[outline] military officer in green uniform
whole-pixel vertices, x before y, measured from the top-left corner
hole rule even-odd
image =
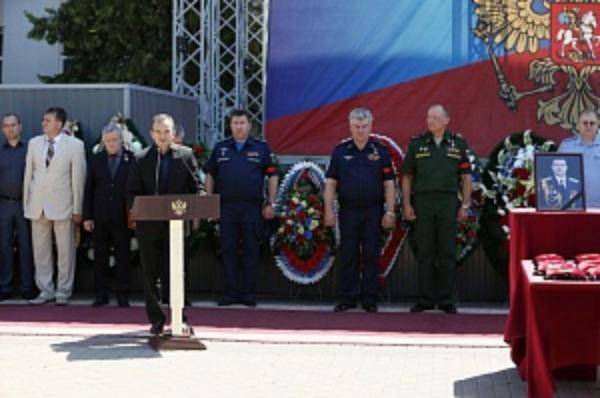
[[[417,249],[419,288],[419,297],[417,303],[411,308],[411,312],[420,312],[434,309],[436,304],[440,310],[450,314],[456,313],[455,283],[457,222],[467,219],[471,195],[471,183],[470,164],[467,154],[468,145],[462,137],[446,130],[450,119],[447,111],[442,105],[436,104],[429,108],[427,114],[428,132],[411,139],[403,166],[402,190],[403,194],[403,212],[406,220],[414,220],[414,230]],[[460,189],[462,200],[461,204],[458,194]]]

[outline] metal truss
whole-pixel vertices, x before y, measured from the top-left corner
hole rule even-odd
[[[264,114],[266,71],[267,25],[268,0],[173,0],[173,21],[172,88],[174,92],[198,98],[198,139],[212,147],[223,135],[226,128],[225,121],[228,112],[234,108],[244,108],[250,112],[257,135],[261,135],[264,124]]]

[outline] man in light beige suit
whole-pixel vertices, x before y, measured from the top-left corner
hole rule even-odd
[[[54,299],[57,305],[66,305],[72,293],[75,267],[75,226],[81,222],[82,206],[86,169],[85,153],[83,142],[76,138],[62,132],[66,119],[66,112],[61,108],[50,108],[44,114],[42,124],[44,134],[34,137],[29,141],[25,168],[23,201],[25,217],[31,220],[33,249],[35,270],[35,280],[40,292],[38,297],[30,301],[31,304],[43,304]],[[55,288],[53,280],[53,233],[57,249],[57,264],[58,274]]]

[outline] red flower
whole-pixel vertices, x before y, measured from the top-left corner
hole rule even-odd
[[[524,180],[528,179],[530,175],[530,171],[528,169],[524,168],[515,168],[512,173],[513,176],[520,179]]]
[[[526,190],[525,186],[521,184],[516,184],[514,191],[514,192],[515,197],[520,197],[524,195]]]

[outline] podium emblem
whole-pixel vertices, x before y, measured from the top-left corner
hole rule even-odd
[[[187,202],[180,199],[177,200],[172,202],[171,203],[171,207],[175,215],[180,216],[181,216],[186,213],[187,209]]]

